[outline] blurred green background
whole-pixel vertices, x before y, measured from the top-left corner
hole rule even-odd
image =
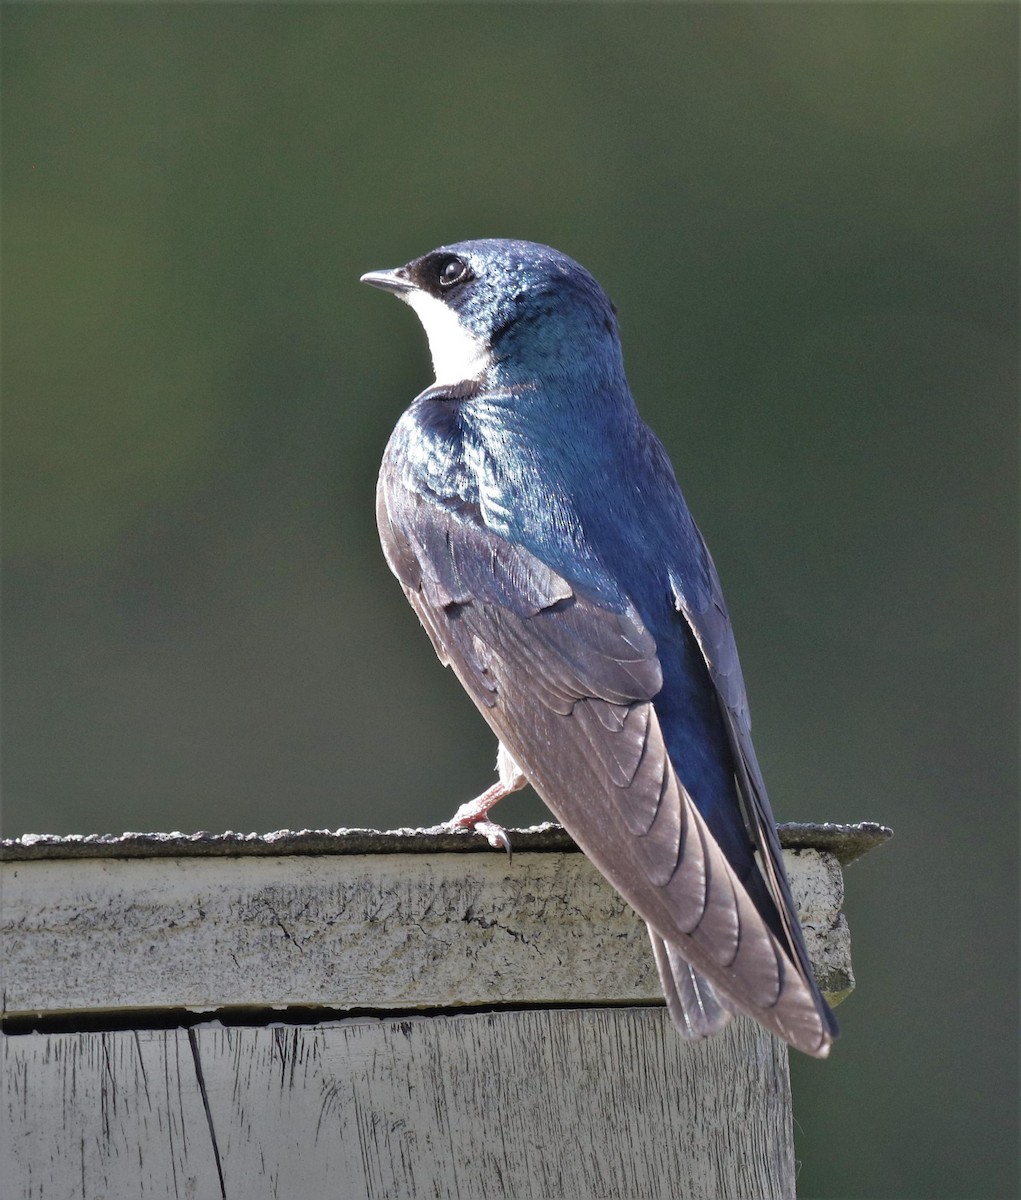
[[[377,550],[372,489],[384,442],[401,409],[431,378],[424,336],[412,314],[356,279],[461,237],[514,236],[552,243],[588,265],[619,305],[632,389],[668,449],[723,575],[751,693],[759,753],[780,819],[884,820],[898,838],[847,872],[858,989],[840,1013],[845,1035],[826,1065],[794,1057],[802,1197],[994,1197],[1016,1195],[1017,140],[1018,10],[1014,5],[5,5],[3,13],[4,833],[432,824],[491,781],[495,746],[449,672],[443,671]],[[507,800],[506,824],[543,818],[537,799]]]

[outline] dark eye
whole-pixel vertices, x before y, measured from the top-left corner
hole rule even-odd
[[[440,261],[438,265],[438,283],[443,288],[448,288],[468,278],[469,270],[466,263],[455,255]]]

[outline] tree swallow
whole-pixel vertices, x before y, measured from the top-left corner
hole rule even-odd
[[[414,308],[427,332],[436,378],[399,419],[385,451],[378,483],[377,518],[384,554],[444,663],[450,666],[499,739],[498,783],[456,813],[453,824],[478,828],[496,844],[503,832],[487,816],[494,802],[528,782],[605,877],[647,922],[669,1013],[683,1037],[695,1040],[717,1032],[742,1011],[806,1054],[826,1057],[838,1028],[813,979],[750,729],[746,691],[716,569],[680,491],[666,451],[637,413],[624,373],[615,308],[592,276],[575,261],[546,246],[515,240],[473,240],[442,247],[397,269],[369,272],[362,281],[394,293]]]

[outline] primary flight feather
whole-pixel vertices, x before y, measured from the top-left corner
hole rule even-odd
[[[487,812],[499,798],[528,781],[596,866],[646,921],[670,1014],[682,1035],[693,1040],[719,1031],[736,1012],[744,1012],[805,1053],[825,1057],[838,1027],[812,976],[783,864],[770,805],[751,741],[745,686],[716,570],[685,503],[664,449],[637,413],[624,373],[615,310],[595,279],[576,262],[547,246],[512,240],[477,240],[442,247],[395,270],[369,272],[363,281],[396,293],[416,310],[428,334],[437,379],[403,413],[386,448],[379,479],[376,511],[383,550],[444,663],[450,665],[499,739],[499,782],[454,819],[499,836]]]

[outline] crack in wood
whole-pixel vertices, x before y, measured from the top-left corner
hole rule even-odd
[[[203,1105],[215,1161],[222,1200],[227,1200],[227,1195],[219,1148],[202,1068],[197,1036],[194,1027],[188,1029],[188,1037],[197,1081]]]

